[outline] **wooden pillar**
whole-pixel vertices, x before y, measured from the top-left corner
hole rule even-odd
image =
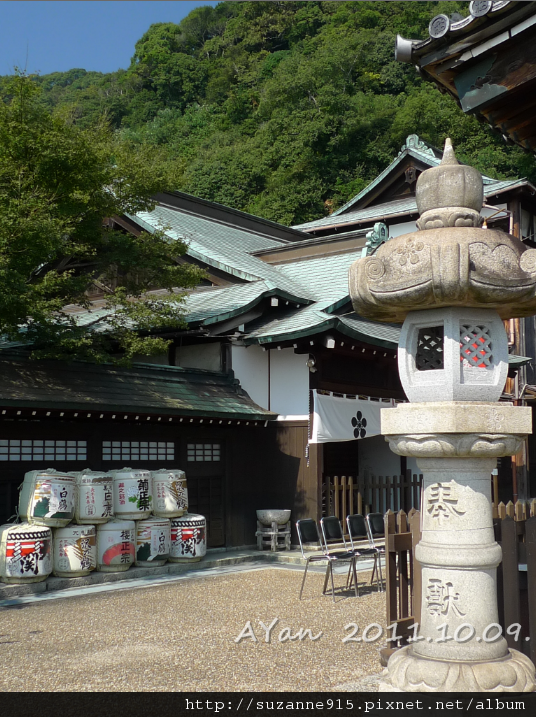
[[[323,444],[309,444],[309,469],[311,473],[311,482],[316,482],[316,500],[314,500],[312,491],[308,497],[306,508],[307,517],[320,520],[321,516],[322,502],[322,489],[323,467]]]
[[[521,450],[512,457],[512,474],[513,492],[512,499],[514,503],[518,500],[528,499],[528,439],[525,439]],[[513,352],[518,355],[525,355],[525,322],[516,317],[510,323],[513,329]],[[516,238],[521,239],[521,202],[517,198],[510,201],[508,207],[511,212],[511,232]],[[513,405],[523,405],[523,401],[520,397],[520,385],[526,383],[526,369],[522,366],[518,371],[515,380],[510,382],[515,399]]]

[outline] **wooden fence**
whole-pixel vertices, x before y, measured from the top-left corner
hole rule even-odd
[[[403,510],[407,511],[420,506],[420,496],[422,481],[422,475],[413,474],[408,470],[405,476],[384,477],[380,476],[324,476],[322,499],[322,515],[335,515],[344,522],[347,515],[356,513],[361,514]]]
[[[420,511],[412,508],[407,515],[403,509],[396,514],[390,510],[384,515],[385,533],[385,553],[386,607],[387,625],[396,624],[396,633],[399,641],[390,643],[391,647],[380,651],[383,665],[395,649],[408,644],[408,638],[413,636],[412,625],[420,622],[421,594],[421,568],[414,556],[414,550],[421,537],[420,524]],[[389,637],[394,637],[392,630]]]
[[[530,502],[500,503],[493,508],[495,538],[502,548],[503,558],[497,570],[497,594],[499,622],[509,647],[523,651],[536,665],[536,499]],[[415,547],[420,539],[420,512],[412,509],[407,516],[403,510],[395,514],[389,510],[385,515],[386,579],[386,616],[388,625],[397,624],[398,647],[408,644],[408,638],[413,637],[412,625],[420,622],[421,595],[422,591],[420,565],[414,556]],[[392,647],[381,651],[383,663],[397,647],[391,642]]]

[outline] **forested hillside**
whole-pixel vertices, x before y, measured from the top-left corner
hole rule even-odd
[[[175,188],[289,225],[328,214],[358,192],[394,158],[408,134],[415,133],[436,146],[441,146],[446,136],[451,136],[461,159],[494,177],[529,176],[536,181],[536,161],[461,112],[453,100],[419,78],[414,67],[394,62],[395,35],[425,39],[430,18],[439,13],[468,13],[468,2],[228,2],[197,8],[180,24],[153,24],[136,44],[130,67],[107,75],[77,69],[36,78],[43,90],[42,101],[52,110],[68,111],[75,122],[85,127],[105,111],[115,129],[135,142],[161,148],[163,160],[172,164]]]

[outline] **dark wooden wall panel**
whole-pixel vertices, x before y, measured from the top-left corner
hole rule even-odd
[[[256,509],[279,505],[272,478],[276,452],[276,430],[268,426],[235,426],[176,424],[166,425],[162,422],[153,424],[51,420],[28,421],[18,420],[0,420],[0,439],[26,439],[87,440],[87,462],[49,461],[0,462],[0,524],[14,514],[18,503],[18,486],[22,484],[26,471],[51,467],[64,471],[77,471],[88,467],[94,470],[109,470],[123,467],[128,461],[103,461],[101,447],[102,440],[174,441],[175,445],[175,461],[138,461],[132,465],[153,470],[164,467],[181,469],[186,472],[191,499],[191,511],[208,512],[210,547],[251,545],[255,543]],[[187,462],[187,443],[219,443],[222,447],[222,460],[218,462]]]

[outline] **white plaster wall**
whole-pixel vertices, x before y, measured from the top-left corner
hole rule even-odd
[[[258,346],[240,347],[232,346],[232,367],[236,377],[244,389],[255,402],[263,408],[267,408],[284,416],[308,416],[309,408],[308,394],[309,388],[309,371],[306,365],[307,356],[295,354],[292,348],[279,350],[275,349],[264,351]],[[268,394],[268,373],[270,369],[270,398]]]
[[[358,451],[359,471],[360,475],[370,474],[376,476],[393,476],[401,474],[400,456],[393,453],[390,449],[388,444],[383,436],[373,436],[375,437],[365,438],[359,441]]]
[[[301,354],[295,354],[292,348],[277,350],[270,350],[271,380],[271,394],[270,409],[282,415],[309,415],[309,370],[306,364],[308,356]]]
[[[392,238],[408,233],[417,231],[416,221],[412,221],[410,222],[405,222],[397,224],[389,224],[389,237]]]
[[[232,345],[232,368],[243,389],[247,392],[253,401],[263,408],[268,409],[268,352],[263,352],[261,348],[257,346],[241,347]]]
[[[411,469],[412,475],[419,475],[421,472],[417,465],[416,459],[417,458],[408,456],[406,459],[407,469]]]

